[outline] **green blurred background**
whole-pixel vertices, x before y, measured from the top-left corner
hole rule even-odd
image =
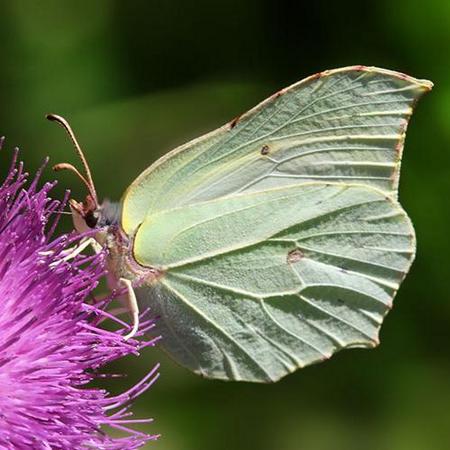
[[[450,2],[446,0],[311,1],[227,0],[70,1],[18,1],[1,1],[0,133],[7,136],[7,150],[18,144],[29,169],[34,170],[46,154],[53,162],[76,161],[64,132],[43,119],[46,112],[60,113],[70,120],[90,160],[100,195],[116,200],[139,172],[174,146],[226,122],[280,88],[320,70],[354,64],[377,65],[435,81],[435,90],[421,101],[408,132],[402,174],[400,196],[415,225],[418,237],[417,259],[396,299],[396,304],[381,332],[382,344],[378,349],[345,351],[328,362],[302,370],[271,386],[217,382],[200,379],[172,363],[157,349],[149,349],[140,360],[134,358],[113,369],[130,371],[130,376],[111,385],[117,392],[138,379],[157,361],[162,361],[160,381],[136,403],[137,415],[155,417],[156,422],[144,429],[163,435],[160,441],[147,447],[163,450],[376,450],[450,449],[450,302],[449,293],[450,271]],[[60,186],[72,188],[76,197],[85,193],[71,174],[60,174]],[[2,165],[10,158],[3,152]]]

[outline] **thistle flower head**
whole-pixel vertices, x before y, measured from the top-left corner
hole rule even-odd
[[[125,325],[114,332],[103,329],[99,323],[108,315],[105,302],[100,304],[93,303],[91,293],[104,273],[104,253],[90,257],[81,255],[66,261],[68,248],[80,239],[73,234],[51,239],[62,204],[48,197],[53,185],[48,183],[38,189],[39,173],[26,188],[26,177],[21,164],[16,163],[17,151],[12,166],[6,179],[0,188],[0,448],[67,449],[91,448],[100,449],[133,449],[156,437],[129,429],[129,424],[140,420],[130,419],[129,405],[132,400],[150,386],[157,378],[157,366],[138,384],[123,394],[112,396],[105,390],[87,386],[102,366],[120,357],[138,353],[141,348],[153,342],[123,339]],[[111,437],[105,428],[120,429],[124,437]],[[151,326],[150,320],[144,323],[147,328]]]

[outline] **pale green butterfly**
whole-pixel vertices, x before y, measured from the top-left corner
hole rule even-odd
[[[377,346],[379,329],[400,284],[415,257],[415,236],[410,220],[397,201],[400,163],[407,124],[417,99],[432,87],[432,83],[391,71],[370,67],[356,66],[318,73],[276,93],[253,109],[216,130],[175,149],[145,170],[127,189],[119,208],[99,206],[91,174],[68,123],[58,116],[49,116],[67,128],[86,168],[86,178],[78,173],[90,190],[85,203],[70,201],[76,229],[98,228],[97,241],[109,247],[109,269],[112,287],[121,282],[127,289],[134,325],[129,337],[137,330],[139,308],[149,307],[158,318],[158,331],[162,336],[161,345],[178,363],[207,378],[261,382],[274,382],[297,369],[330,358],[333,353],[344,348]],[[72,165],[62,164],[56,167],[77,170]]]

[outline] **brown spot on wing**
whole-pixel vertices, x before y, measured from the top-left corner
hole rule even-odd
[[[280,97],[285,94],[286,90],[287,89],[281,89],[270,96],[267,100],[268,101],[274,101],[278,99]]]
[[[241,114],[237,116],[230,122],[229,126],[230,124],[230,129],[233,129],[238,123],[242,115],[243,114]]]
[[[396,152],[400,155],[402,151],[404,144],[405,137],[406,131],[408,125],[408,121],[405,119],[403,119],[400,125],[399,132],[399,139],[397,143],[395,148]]]
[[[407,75],[401,72],[396,72],[397,75],[400,79],[409,81],[410,79]]]
[[[299,261],[304,257],[304,253],[298,248],[296,248],[288,252],[287,258],[287,262],[290,264],[295,263]]]
[[[270,151],[270,149],[268,145],[263,145],[260,151],[261,155],[268,155]]]
[[[314,74],[309,77],[310,80],[312,81],[316,79],[320,78],[324,75],[323,72],[318,72]]]

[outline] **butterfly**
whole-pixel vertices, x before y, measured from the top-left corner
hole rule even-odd
[[[67,130],[83,162],[85,176],[69,164],[59,164],[56,168],[74,170],[86,185],[89,192],[84,202],[69,201],[77,231],[96,230],[96,244],[108,247],[108,272],[111,285],[124,287],[133,321],[131,336],[138,330],[139,312],[148,307],[158,317],[157,328],[162,337],[160,344],[177,363],[207,378],[271,383],[298,369],[327,359],[342,348],[375,347],[379,342],[379,329],[415,256],[415,235],[410,219],[397,201],[401,158],[407,125],[418,98],[433,87],[431,82],[388,70],[361,65],[320,72],[277,92],[254,108],[225,125],[168,153],[145,170],[127,189],[119,205],[99,203],[89,167],[69,124],[59,116],[49,115]]]

